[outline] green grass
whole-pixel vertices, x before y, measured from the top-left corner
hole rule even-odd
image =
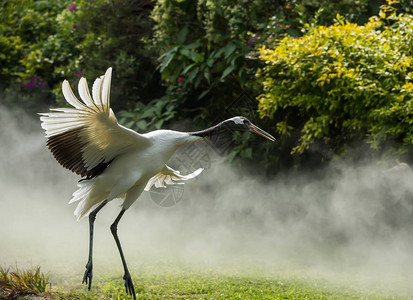
[[[304,282],[294,281],[284,281],[255,277],[231,276],[203,273],[187,273],[189,274],[169,275],[165,274],[151,278],[141,278],[138,281],[137,292],[139,295],[138,299],[156,299],[160,298],[175,299],[272,299],[276,298],[283,299],[338,299],[349,298],[358,299],[360,295],[354,292],[312,286]],[[110,282],[103,289],[105,295],[116,299],[121,291],[119,290],[120,282]]]
[[[302,275],[300,273],[278,272],[270,274],[259,269],[245,271],[237,269],[224,270],[217,268],[212,268],[203,270],[186,266],[170,266],[166,265],[161,270],[154,268],[142,267],[140,273],[132,275],[138,299],[283,299],[409,299],[391,291],[384,292],[376,287],[368,289],[361,288],[344,281],[333,281],[325,277]],[[34,294],[54,299],[133,299],[125,294],[123,286],[122,273],[113,272],[94,277],[92,290],[88,292],[85,285],[80,284],[81,276],[75,276],[70,279],[55,278],[52,288]],[[47,281],[47,277],[42,276]],[[40,277],[40,271],[37,276]]]
[[[48,281],[48,275],[41,272],[39,266],[33,270],[22,270],[16,267],[12,269],[0,267],[0,299],[13,299],[27,295],[33,295],[46,294],[46,288]]]

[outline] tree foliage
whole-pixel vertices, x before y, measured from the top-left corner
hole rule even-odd
[[[260,161],[268,169],[275,170],[283,165],[290,167],[309,159],[305,156],[317,149],[324,153],[343,153],[347,146],[366,139],[374,149],[383,149],[389,144],[401,153],[408,153],[412,141],[410,126],[410,102],[412,90],[411,70],[412,42],[410,19],[412,0],[387,1],[391,4],[378,9],[386,0],[320,0],[221,0],[128,0],[122,1],[100,0],[5,0],[0,5],[0,77],[1,101],[12,106],[21,106],[33,112],[45,110],[48,106],[65,105],[61,93],[61,82],[67,78],[75,89],[80,76],[92,79],[100,75],[110,66],[114,67],[114,80],[116,87],[111,91],[112,105],[123,123],[141,131],[157,129],[177,119],[192,119],[198,128],[208,126],[224,117],[228,117],[226,108],[243,95],[258,96],[261,119],[243,104],[231,108],[231,114],[244,114],[266,130],[281,137],[277,143],[271,146],[246,133],[233,135],[238,143],[228,157],[240,156],[255,162]],[[324,159],[332,156],[322,154]]]
[[[212,1],[208,0],[192,0],[170,1],[161,0],[156,3],[152,16],[155,22],[153,43],[160,55],[159,71],[170,98],[175,99],[186,108],[180,114],[196,108],[196,116],[210,123],[215,116],[244,91],[250,94],[256,94],[255,72],[261,64],[254,52],[264,42],[276,40],[283,34],[300,36],[300,26],[307,22],[330,23],[337,12],[356,19],[367,9],[367,1],[361,0],[329,1],[292,0],[282,1],[261,0],[257,1],[237,0]]]
[[[55,20],[66,4],[65,1],[56,1],[52,3],[49,1],[42,1],[23,0],[19,1],[5,1],[0,4],[0,87],[3,93],[8,88],[10,96],[2,95],[3,100],[11,105],[16,105],[26,107],[38,107],[42,105],[50,104],[50,86],[54,84],[49,75],[51,71],[51,66],[55,63],[54,58],[61,53],[52,47],[50,37],[54,35],[58,29],[59,25]],[[40,64],[42,71],[38,72]],[[43,45],[44,51],[40,50]]]
[[[38,109],[44,104],[55,105],[56,101],[63,104],[60,88],[63,79],[68,79],[75,87],[80,77],[94,78],[101,75],[109,65],[115,68],[114,79],[119,87],[113,91],[112,96],[114,109],[132,108],[137,101],[148,102],[161,95],[163,90],[159,84],[159,76],[152,76],[155,72],[154,53],[144,44],[151,36],[153,22],[149,16],[154,4],[149,0],[129,0],[119,3],[108,0],[84,1],[70,1],[64,0],[54,1],[12,0],[2,3],[0,34],[1,64],[0,76],[2,89],[10,88],[14,97],[6,97],[10,102],[15,101],[24,105],[32,105]],[[23,96],[30,94],[30,99]],[[21,94],[16,95],[17,88]],[[25,101],[12,100],[17,98]]]
[[[114,80],[116,80],[116,89],[113,89],[111,95],[113,108],[117,111],[134,107],[137,102],[148,103],[153,99],[162,95],[163,90],[159,84],[159,78],[155,72],[154,54],[150,48],[145,47],[147,40],[151,38],[153,23],[150,16],[153,6],[152,0],[128,0],[119,2],[107,0],[89,1],[76,1],[76,10],[72,11],[71,18],[64,18],[73,31],[76,41],[75,47],[78,54],[71,64],[70,68],[65,67],[59,68],[60,74],[74,78],[76,74],[89,78],[95,78],[101,75],[111,65],[114,69]],[[71,13],[66,10],[66,14]]]
[[[255,31],[259,23],[267,20],[270,15],[268,8],[274,6],[270,1],[255,1],[249,4],[245,0],[229,1],[187,0],[183,1],[158,1],[153,11],[152,16],[155,22],[153,42],[160,54],[159,70],[170,99],[177,99],[181,106],[183,116],[195,116],[210,122],[231,102],[240,94],[243,89],[248,89],[249,81],[254,75],[254,62],[248,59],[248,53],[252,50],[255,43],[251,39],[252,35],[251,30]]]
[[[336,24],[329,26],[316,26],[307,28],[307,33],[298,39],[287,35],[274,49],[260,48],[260,58],[266,65],[258,71],[257,76],[262,85],[263,93],[258,96],[261,117],[273,119],[277,131],[283,138],[296,140],[291,152],[301,154],[315,145],[340,154],[347,146],[366,139],[373,149],[387,149],[390,145],[400,153],[407,153],[412,150],[413,132],[412,98],[413,94],[413,17],[409,15],[396,15],[391,6],[385,4],[377,17],[370,18],[369,22],[362,26],[344,21],[343,17],[338,15]]]

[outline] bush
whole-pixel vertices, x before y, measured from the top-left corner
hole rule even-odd
[[[28,107],[32,108],[50,104],[51,93],[49,88],[54,84],[50,76],[52,72],[52,66],[56,63],[46,50],[42,52],[42,48],[49,49],[49,39],[56,33],[58,25],[55,21],[57,16],[66,5],[65,1],[61,0],[52,2],[50,1],[15,0],[2,2],[0,6],[0,87],[2,94],[3,102],[10,105]],[[9,95],[3,95],[3,91],[9,89]],[[45,48],[41,45],[47,45]],[[70,51],[70,48],[65,51]]]
[[[14,271],[0,267],[0,299],[14,299],[22,297],[26,295],[39,295],[45,293],[49,278],[48,274],[43,274],[38,266],[35,270],[21,270],[16,267]]]
[[[345,23],[341,17],[336,25],[329,26],[337,12],[353,22],[361,23],[384,1],[362,0],[315,1],[311,0],[225,0],[221,1],[199,0],[128,0],[122,1],[100,0],[91,1],[83,0],[11,0],[0,3],[0,76],[1,102],[35,111],[46,110],[46,106],[65,105],[61,92],[61,83],[65,78],[70,81],[75,90],[80,75],[92,80],[103,73],[109,65],[114,67],[113,81],[117,83],[111,94],[113,107],[122,122],[142,131],[155,129],[177,119],[192,119],[197,127],[205,127],[229,115],[244,114],[266,130],[272,131],[268,125],[277,121],[273,128],[283,136],[271,151],[248,134],[233,135],[240,143],[229,156],[239,155],[273,168],[275,162],[288,161],[289,167],[299,155],[291,158],[290,153],[308,153],[307,149],[316,144],[338,153],[342,152],[347,144],[367,137],[373,148],[380,149],[391,140],[400,152],[407,152],[410,138],[403,110],[411,94],[409,60],[411,50],[409,16],[393,15],[389,7],[380,18],[370,21],[364,26]],[[260,98],[260,112],[264,118],[260,120],[241,104],[229,113],[225,110],[235,100],[246,95],[254,97],[262,92],[262,86],[265,90]],[[403,0],[393,5],[405,13],[411,11],[411,0]]]
[[[281,34],[300,35],[299,27],[302,22],[316,18],[320,22],[330,23],[332,13],[338,11],[346,11],[356,19],[366,8],[367,2],[362,0],[328,1],[317,2],[306,0],[271,1],[265,0],[254,1],[238,0],[211,1],[201,0],[166,1],[162,0],[157,2],[152,14],[155,23],[153,44],[157,47],[160,57],[159,71],[161,72],[163,82],[171,99],[177,99],[182,106],[180,114],[191,117],[191,112],[195,109],[195,116],[209,123],[243,92],[253,95],[256,91],[255,76],[256,70],[260,65],[255,52],[265,39],[276,40]]]
[[[243,0],[208,1],[204,0],[186,0],[182,1],[158,1],[153,11],[152,16],[156,23],[154,29],[154,39],[153,43],[159,51],[160,59],[159,69],[164,84],[167,88],[167,95],[172,99],[177,99],[179,114],[184,117],[198,117],[205,125],[209,125],[217,116],[222,114],[225,107],[239,96],[243,90],[250,91],[255,69],[258,65],[256,61],[249,58],[248,55],[259,41],[260,37],[255,35],[260,23],[266,23],[272,12],[276,11],[278,3],[265,0],[250,2]]]
[[[152,14],[155,23],[154,32],[154,45],[160,53],[159,68],[168,98],[176,104],[177,117],[192,118],[201,126],[211,125],[217,117],[225,116],[225,108],[244,93],[254,98],[261,92],[261,87],[255,76],[257,70],[265,64],[259,59],[258,50],[263,44],[268,45],[275,44],[286,35],[299,37],[302,33],[302,27],[305,22],[316,24],[329,24],[337,12],[341,12],[353,20],[358,20],[368,13],[367,6],[377,1],[350,0],[336,1],[312,1],[308,0],[269,1],[263,0],[257,1],[233,0],[217,1],[195,0],[185,0],[181,1],[158,1]],[[230,159],[235,155],[248,158],[255,162],[260,161],[264,167],[273,171],[285,163],[288,168],[297,162],[286,149],[292,144],[290,140],[281,140],[271,151],[254,137],[247,135],[233,137],[243,142],[231,152]],[[268,126],[269,120],[257,120],[253,114],[247,114],[251,119],[264,129],[273,132]],[[231,109],[232,114],[242,114],[242,108],[239,113]]]
[[[107,0],[85,1],[60,0],[56,1],[11,0],[1,4],[0,19],[0,65],[0,88],[8,91],[4,99],[11,105],[30,107],[34,110],[43,110],[45,105],[65,105],[61,92],[61,82],[67,78],[75,89],[78,79],[82,76],[93,79],[103,74],[109,66],[115,67],[114,80],[117,84],[117,88],[112,90],[112,102],[115,110],[127,109],[133,107],[137,101],[148,102],[163,95],[163,90],[159,84],[160,77],[155,71],[154,57],[150,47],[145,47],[147,40],[151,38],[152,22],[150,15],[154,4],[149,0],[131,0],[114,2]]]
[[[55,73],[63,75],[76,81],[78,76],[83,76],[92,80],[103,74],[110,65],[114,68],[113,82],[117,86],[111,90],[111,107],[116,111],[133,108],[137,102],[147,103],[154,99],[163,95],[163,90],[159,83],[160,77],[156,72],[155,57],[150,47],[146,47],[147,40],[151,38],[153,21],[149,18],[154,5],[151,0],[137,0],[115,1],[105,0],[89,1],[84,0],[75,2],[75,7],[73,11],[65,10],[62,18],[76,38],[75,55],[69,64],[56,69]]]
[[[161,74],[163,83],[166,88],[166,95],[162,100],[174,103],[175,114],[178,119],[192,119],[197,126],[189,129],[205,128],[226,118],[237,115],[244,115],[249,118],[259,126],[266,129],[266,124],[260,120],[256,112],[257,106],[254,100],[256,91],[255,74],[257,68],[261,64],[254,53],[263,39],[259,33],[265,28],[270,18],[274,13],[283,14],[283,1],[274,1],[262,0],[258,1],[232,0],[217,1],[195,0],[185,0],[183,1],[158,1],[153,11],[152,16],[155,22],[153,44],[158,51],[160,56],[158,68]],[[262,161],[268,159],[262,154],[267,152],[266,143],[254,143],[256,137],[246,134],[236,134],[234,138],[239,146],[233,148],[229,156],[230,160],[236,156],[251,160],[256,159]],[[253,99],[253,110],[233,102],[245,97]],[[285,32],[284,26],[280,32]]]
[[[260,113],[263,118],[268,118],[274,121],[274,127],[284,140],[294,140],[295,146],[291,149],[291,153],[302,154],[312,147],[321,146],[326,152],[341,153],[349,146],[366,139],[373,149],[382,150],[392,144],[392,149],[401,154],[406,154],[412,150],[413,138],[413,118],[411,112],[413,89],[413,15],[396,15],[391,6],[382,6],[379,17],[373,17],[363,26],[345,22],[342,17],[337,16],[337,23],[331,26],[318,26],[310,27],[302,38],[284,37],[274,49],[260,48],[260,59],[267,65],[258,71],[257,76],[262,85],[263,93],[258,96]]]

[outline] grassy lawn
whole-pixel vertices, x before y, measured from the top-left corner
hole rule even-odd
[[[379,284],[370,284],[368,288],[357,284],[349,277],[345,280],[312,274],[286,271],[271,273],[264,269],[256,268],[245,270],[237,269],[207,268],[203,270],[189,266],[166,265],[160,270],[156,267],[144,266],[139,274],[132,274],[138,299],[273,299],[412,299],[395,287],[383,286]],[[94,277],[92,290],[88,292],[85,285],[80,284],[82,274],[75,274],[66,278],[49,274],[49,283],[41,295],[47,298],[58,299],[133,299],[124,293],[122,273],[105,271],[106,273]]]
[[[344,288],[330,287],[316,282],[312,282],[304,280],[286,280],[263,278],[260,276],[235,276],[222,275],[211,273],[190,273],[181,274],[161,274],[150,278],[140,277],[136,280],[136,291],[139,299],[157,299],[161,298],[172,299],[288,299],[350,299],[373,298],[372,294]],[[98,297],[117,299],[126,299],[122,289],[122,282],[119,280],[113,280],[102,284],[92,295],[89,295],[90,299],[94,299]],[[82,298],[87,296],[87,293],[71,293],[71,296],[78,295]],[[374,296],[379,299],[379,294]]]

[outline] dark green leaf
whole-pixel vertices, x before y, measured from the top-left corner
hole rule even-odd
[[[236,47],[236,45],[230,42],[230,43],[227,44],[224,48],[225,59],[226,58],[227,58],[235,51]]]
[[[210,71],[207,67],[204,72],[204,76],[206,79],[209,85],[211,82],[211,76]]]
[[[195,63],[192,64],[186,67],[182,73],[182,75],[184,75],[197,64]]]
[[[183,27],[179,32],[178,35],[177,40],[179,44],[184,44],[185,41],[188,33],[189,31],[188,27],[187,26]]]
[[[202,99],[204,97],[208,94],[210,90],[206,90],[204,91],[198,96],[198,100]]]
[[[163,58],[161,63],[160,66],[160,72],[163,72],[166,67],[168,67],[168,66],[174,57],[176,53],[177,52],[170,50],[172,51],[167,52]]]
[[[194,70],[190,71],[187,79],[189,82],[193,81],[195,77],[199,72],[197,69],[192,69]]]
[[[235,67],[232,65],[229,66],[224,70],[220,79],[221,80],[222,80],[226,77],[233,71]]]

